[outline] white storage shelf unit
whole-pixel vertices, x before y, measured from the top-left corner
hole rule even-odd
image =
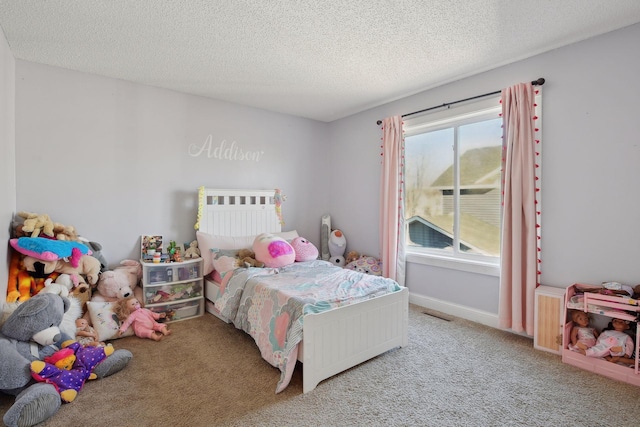
[[[613,318],[618,318],[636,323],[635,352],[635,365],[631,367],[618,364],[603,359],[587,356],[569,349],[570,338],[573,325],[571,320],[569,302],[579,291],[575,285],[568,287],[565,296],[565,320],[563,338],[562,362],[621,381],[640,386],[639,356],[640,336],[640,331],[637,326],[640,307],[637,300],[631,298],[587,292],[584,293],[584,311],[595,317],[602,316],[605,322]],[[596,306],[604,308],[599,310]]]
[[[142,280],[144,304],[146,308],[158,313],[165,312],[169,322],[200,316],[204,313],[204,298],[202,270],[202,258],[180,262],[166,263],[155,263],[143,262],[143,276]]]

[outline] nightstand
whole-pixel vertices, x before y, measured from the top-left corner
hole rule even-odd
[[[171,322],[200,316],[204,314],[204,302],[202,257],[181,262],[161,263],[153,263],[141,261],[143,269],[142,285],[143,291],[144,307],[159,313],[163,312],[167,313],[167,321]]]

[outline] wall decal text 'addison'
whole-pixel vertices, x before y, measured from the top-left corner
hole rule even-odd
[[[213,136],[210,134],[201,145],[191,143],[188,149],[189,156],[198,157],[204,155],[209,158],[214,158],[219,160],[240,161],[260,161],[264,154],[264,151],[259,150],[253,151],[244,150],[238,146],[237,142],[233,140],[230,144],[227,140],[222,140],[218,145],[214,147]]]

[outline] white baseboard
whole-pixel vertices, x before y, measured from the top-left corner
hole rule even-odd
[[[410,293],[409,302],[422,307],[458,317],[494,328],[499,328],[498,323],[498,318],[497,314],[487,312],[460,305],[413,293]]]

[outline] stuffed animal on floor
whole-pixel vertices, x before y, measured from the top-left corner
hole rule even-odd
[[[96,346],[83,347],[79,342],[72,340],[62,343],[63,350],[68,349],[72,350],[73,358],[67,355],[62,359],[62,363],[51,363],[47,361],[33,361],[30,366],[32,377],[39,382],[44,382],[53,385],[60,395],[63,402],[69,403],[73,401],[81,390],[88,379],[96,379],[97,375],[93,371],[96,366],[114,352],[114,347],[110,344],[104,347]],[[70,361],[72,361],[72,365],[68,366]]]
[[[97,283],[96,291],[92,297],[92,301],[100,301],[113,302],[135,295],[142,301],[142,294],[141,289],[138,285],[142,277],[142,266],[139,261],[131,260],[122,260],[120,266],[102,273]]]
[[[63,274],[78,275],[86,278],[86,280],[90,285],[94,285],[98,282],[101,266],[100,261],[91,255],[82,255],[79,259],[76,268],[70,263],[62,259],[57,261],[54,267],[54,271]]]
[[[61,404],[61,398],[53,385],[34,382],[30,372],[31,361],[41,360],[57,351],[62,343],[73,338],[63,333],[59,328],[65,312],[71,307],[69,299],[53,294],[44,293],[32,297],[18,306],[5,321],[0,330],[0,392],[16,396],[15,402],[3,416],[4,423],[10,427],[29,427],[45,421],[57,412]],[[97,377],[102,378],[122,370],[132,358],[132,354],[127,350],[120,349],[114,352],[94,369]]]
[[[62,259],[68,259],[70,263],[74,268],[78,268],[78,263],[82,255],[90,255],[91,251],[86,245],[76,242],[56,240],[38,237],[33,238],[25,237],[21,237],[16,239],[10,239],[11,246],[17,251],[26,256],[31,256],[39,260],[46,261],[54,261]]]
[[[11,248],[11,255],[8,276],[8,280],[7,295],[6,299],[7,303],[13,303],[17,301],[21,302],[31,298],[32,286],[33,282],[30,274],[25,269],[23,262],[23,255]]]
[[[100,271],[106,271],[108,268],[108,263],[105,257],[102,253],[103,248],[101,244],[97,242],[91,241],[81,236],[77,239],[90,248],[92,252],[91,256],[95,257],[99,261],[101,266]]]
[[[47,278],[44,283],[45,287],[39,292],[53,293],[64,297],[68,297],[73,288],[77,287],[80,283],[79,279],[77,275],[61,274],[54,281],[50,278]]]
[[[23,302],[40,292],[45,286],[46,279],[56,280],[59,274],[52,269],[56,262],[42,262],[32,257],[23,255],[14,250],[13,252],[10,267],[7,295],[7,303],[19,302]],[[49,269],[45,264],[51,264]]]

